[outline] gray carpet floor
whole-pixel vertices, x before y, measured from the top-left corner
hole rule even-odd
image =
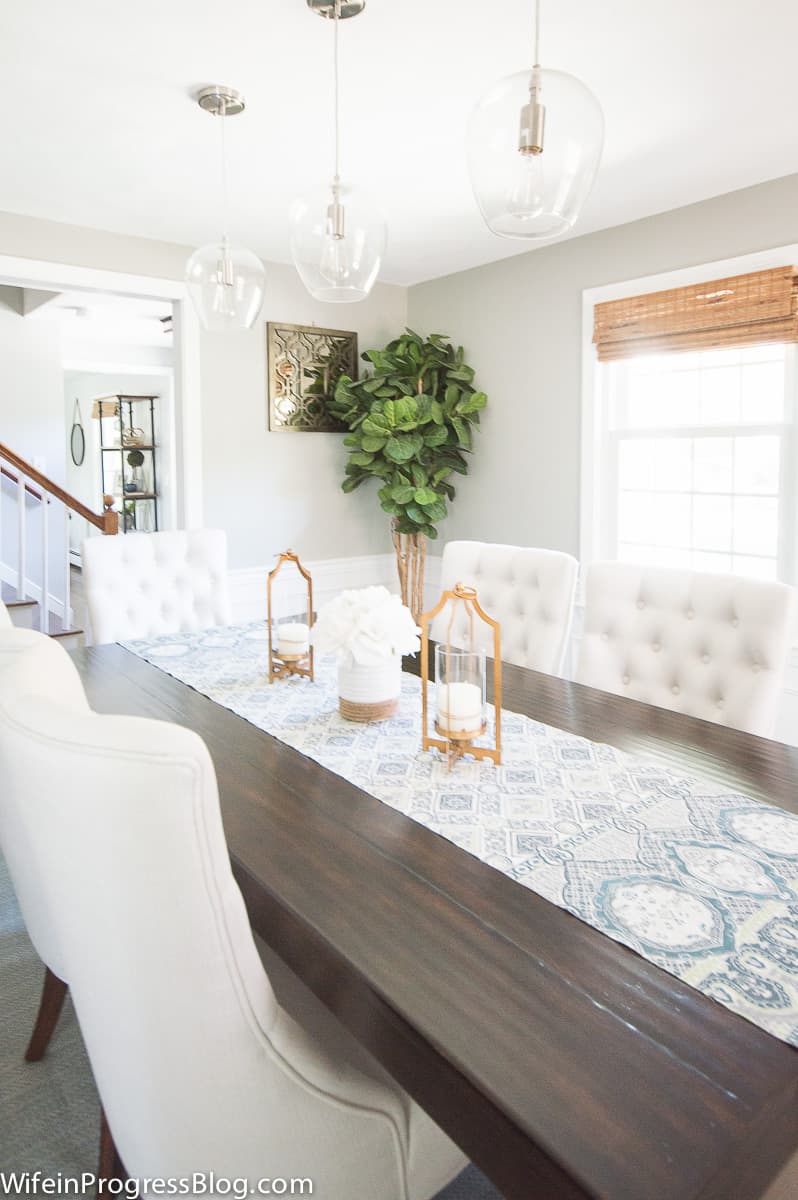
[[[96,1170],[99,1129],[99,1103],[71,1001],[67,1000],[47,1053],[39,1064],[26,1064],[23,1057],[37,1008],[44,970],[27,936],[3,859],[0,855],[0,1171],[42,1171],[44,1175],[72,1176]],[[436,1200],[502,1200],[498,1191],[474,1167],[470,1167],[438,1196]],[[353,1196],[351,1200],[375,1200],[379,1198]]]

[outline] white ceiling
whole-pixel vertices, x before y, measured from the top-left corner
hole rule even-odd
[[[1,5],[0,70],[6,100],[0,111],[0,209],[193,245],[216,238],[218,231],[218,125],[189,98],[200,85],[219,81],[245,93],[248,111],[228,123],[233,235],[268,260],[288,261],[286,212],[292,198],[331,174],[331,27],[306,9],[305,0],[130,0],[124,5],[103,0],[29,0]],[[543,0],[542,63],[575,73],[593,89],[604,108],[607,132],[603,162],[595,189],[575,234],[601,228],[798,171],[798,137],[795,132],[794,63],[798,32],[796,0],[603,0]],[[530,249],[527,244],[495,238],[482,224],[467,179],[463,136],[469,112],[482,91],[499,77],[529,65],[532,0],[368,0],[364,15],[341,26],[343,82],[343,175],[369,185],[389,221],[389,249],[382,279],[407,284]]]

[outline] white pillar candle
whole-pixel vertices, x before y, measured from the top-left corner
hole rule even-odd
[[[456,682],[448,684],[438,684],[438,723],[441,729],[447,732],[478,732],[482,729],[483,719],[482,690],[479,686],[466,682]]]
[[[276,651],[277,655],[298,656],[309,653],[309,628],[307,624],[298,622],[286,622],[278,625]]]

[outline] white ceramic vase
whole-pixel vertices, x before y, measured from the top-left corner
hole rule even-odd
[[[360,665],[350,657],[339,663],[338,672],[339,710],[345,718],[355,721],[385,720],[397,711],[401,689],[401,679],[402,661],[400,656],[394,656],[374,665]]]

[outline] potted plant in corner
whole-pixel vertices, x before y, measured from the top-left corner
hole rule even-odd
[[[366,351],[361,357],[372,364],[372,373],[357,381],[341,375],[328,409],[350,429],[343,442],[350,449],[342,489],[349,493],[373,476],[382,482],[378,493],[382,509],[390,515],[402,599],[417,620],[423,609],[423,581],[427,538],[437,538],[437,524],[447,516],[447,504],[456,497],[452,474],[468,474],[467,454],[472,451],[473,426],[478,424],[488,396],[473,386],[474,369],[465,363],[463,347],[455,348],[443,334],[431,334],[426,340],[410,329],[383,349]]]

